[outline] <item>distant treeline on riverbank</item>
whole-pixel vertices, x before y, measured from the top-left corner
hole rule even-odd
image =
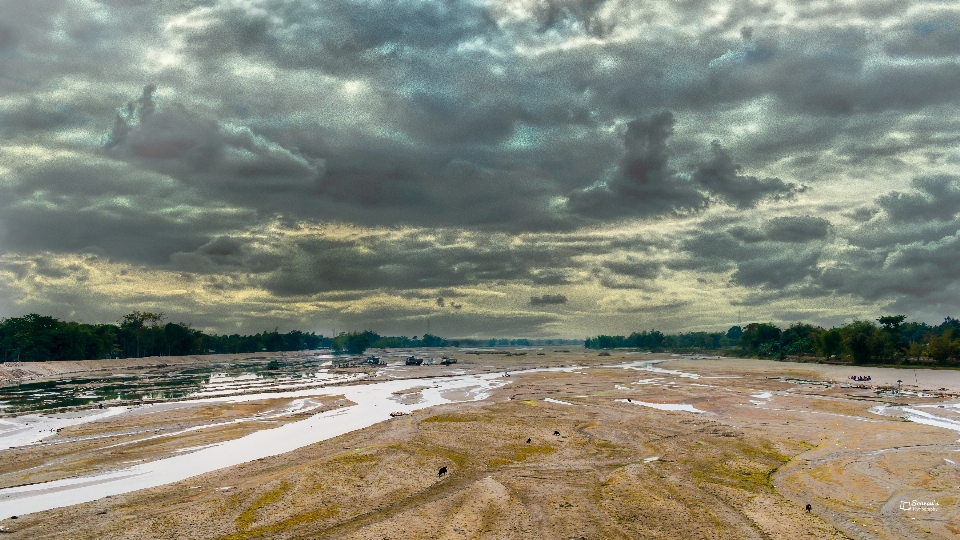
[[[754,323],[743,326],[733,326],[726,332],[693,332],[667,335],[655,330],[632,333],[628,336],[614,336],[602,335],[585,340],[585,347],[593,349],[622,348],[635,348],[655,350],[723,350],[725,355],[782,359],[807,356],[838,360],[851,360],[855,363],[896,363],[911,359],[927,359],[938,364],[955,364],[960,362],[960,321],[948,316],[941,325],[933,326],[920,322],[905,322],[906,317],[902,315],[881,316],[874,321],[857,320],[841,327],[828,329],[804,323],[795,323],[784,330],[771,323]]]
[[[34,314],[0,320],[0,362],[19,361],[28,362],[160,356],[172,356],[313,350],[327,348],[336,353],[362,354],[368,348],[401,348],[463,346],[467,347],[488,346],[579,345],[579,340],[557,339],[538,340],[520,339],[470,339],[450,340],[427,333],[421,337],[383,336],[371,331],[342,332],[332,338],[297,330],[281,334],[277,330],[249,335],[227,335],[207,334],[183,323],[165,322],[163,313],[135,312],[124,316],[117,324],[90,324],[62,321],[53,317]]]
[[[401,336],[382,336],[372,331],[341,333],[333,338],[296,330],[281,334],[277,330],[249,335],[226,335],[206,334],[183,323],[165,322],[163,314],[136,311],[125,316],[116,324],[90,324],[62,321],[52,317],[33,314],[0,320],[0,362],[21,361],[25,362],[161,356],[175,356],[207,354],[295,351],[329,348],[336,352],[347,352],[357,354],[370,347],[439,347],[453,344],[442,338],[426,334],[422,338]]]

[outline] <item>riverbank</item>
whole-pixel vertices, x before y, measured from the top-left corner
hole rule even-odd
[[[430,537],[573,538],[803,538],[954,538],[957,519],[960,405],[922,392],[940,387],[960,388],[957,377],[943,377],[930,389],[918,378],[918,392],[890,395],[844,384],[842,367],[770,361],[635,355],[600,357],[583,352],[534,351],[524,356],[472,355],[445,377],[421,367],[391,366],[372,375],[381,379],[352,389],[303,390],[328,396],[333,409],[256,432],[267,441],[273,429],[294,430],[358,408],[389,402],[380,415],[402,409],[412,414],[374,422],[298,448],[142,490],[98,498],[87,503],[33,513],[0,522],[14,538],[426,538]],[[937,503],[933,511],[900,510],[900,500]],[[878,368],[867,373],[878,382],[904,374]],[[172,453],[180,435],[169,435],[164,452]],[[925,415],[944,425],[928,425],[909,420]],[[241,405],[226,398],[218,406],[222,412]],[[203,444],[203,430],[196,430],[188,444]],[[260,397],[250,396],[246,406],[261,407]],[[97,422],[82,427],[92,435],[100,429]],[[396,389],[378,394],[377,385],[396,385]],[[187,412],[167,411],[169,421]],[[438,398],[468,401],[439,404]],[[41,452],[33,466],[46,464]],[[463,381],[441,389],[444,381]]]

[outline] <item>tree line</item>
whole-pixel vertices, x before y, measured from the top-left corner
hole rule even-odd
[[[435,335],[425,334],[420,338],[416,336],[409,338],[405,336],[381,336],[374,331],[366,330],[367,331],[342,333],[332,339],[331,347],[335,353],[362,354],[367,348],[398,348],[459,346],[459,342],[455,341],[452,342]]]
[[[754,323],[743,326],[733,326],[726,332],[693,332],[667,335],[655,330],[632,333],[628,336],[612,336],[602,335],[586,339],[585,346],[591,349],[604,349],[622,347],[655,350],[724,350],[724,354],[749,357],[785,359],[789,357],[818,357],[830,360],[849,360],[859,364],[872,363],[897,363],[912,359],[928,359],[940,364],[960,363],[960,321],[948,316],[940,325],[932,326],[922,322],[906,322],[905,315],[886,315],[873,320],[856,320],[843,326],[828,329],[805,323],[796,323],[784,329],[772,323]]]
[[[252,335],[210,335],[182,323],[166,322],[163,314],[136,311],[125,316],[116,324],[89,324],[60,320],[53,317],[34,314],[0,320],[0,362],[21,361],[28,362],[62,360],[77,360],[158,356],[176,356],[215,353],[240,353],[266,351],[292,351],[314,349],[330,345],[330,338],[295,330],[285,333],[267,331]]]
[[[0,362],[18,361],[29,362],[186,355],[294,351],[330,348],[337,353],[360,354],[369,347],[439,347],[460,344],[426,333],[422,337],[382,336],[373,331],[343,332],[332,338],[297,330],[281,333],[276,330],[249,335],[208,334],[192,328],[189,324],[166,321],[163,313],[133,311],[115,324],[89,324],[59,320],[53,317],[36,314],[0,319]]]

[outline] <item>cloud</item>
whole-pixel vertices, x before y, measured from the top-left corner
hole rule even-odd
[[[804,243],[816,240],[824,240],[830,232],[831,222],[821,217],[801,216],[792,217],[788,216],[775,218],[767,222],[765,227],[766,237],[770,240],[778,242],[797,243]]]
[[[802,189],[791,183],[787,183],[777,178],[760,178],[741,174],[742,166],[734,163],[729,155],[722,147],[718,141],[713,141],[711,145],[712,159],[697,166],[693,174],[693,180],[702,186],[711,194],[736,207],[747,208],[754,206],[761,200],[767,198],[775,200],[791,196]]]
[[[780,313],[804,312],[795,306],[814,297],[830,315],[878,302],[917,307],[958,290],[949,261],[960,210],[957,104],[960,100],[956,7],[930,3],[904,8],[903,2],[813,4],[721,2],[706,12],[698,2],[637,5],[623,0],[426,1],[397,3],[388,9],[362,1],[311,3],[281,1],[123,4],[110,0],[0,1],[0,245],[16,302],[94,307],[70,281],[71,274],[85,278],[84,288],[114,278],[75,261],[94,256],[142,275],[187,275],[222,295],[245,294],[259,301],[231,300],[267,328],[313,314],[351,313],[349,323],[417,321],[444,295],[449,323],[501,331],[498,315],[531,332],[580,332],[581,323],[629,325],[618,312],[644,313],[649,305],[676,306],[677,320],[727,321],[732,303],[753,299]],[[104,306],[144,300],[159,311],[196,310],[211,324],[237,325],[237,319],[140,283],[151,294],[103,297]],[[596,310],[540,317],[525,299],[553,288]],[[715,316],[690,307],[705,291],[697,277],[713,285]],[[479,314],[477,291],[500,298]],[[632,297],[630,305],[590,302],[609,297]]]
[[[886,33],[888,37],[884,45],[885,52],[891,55],[912,58],[921,58],[954,56],[960,48],[960,19],[957,14],[942,11],[936,14],[930,13],[923,17],[905,21],[898,27]]]
[[[181,105],[173,104],[158,109],[152,97],[157,88],[151,84],[144,88],[142,96],[128,106],[126,118],[119,115],[107,144],[108,155],[123,159],[137,166],[169,175],[199,190],[235,203],[250,205],[251,197],[262,197],[265,192],[290,191],[309,194],[315,193],[323,170],[323,161],[310,162],[292,151],[253,133],[247,128],[220,125],[218,121],[190,111]]]
[[[603,7],[607,0],[548,0],[536,3],[533,12],[534,18],[539,25],[539,31],[544,32],[550,30],[558,31],[581,32],[591,35],[602,36],[609,32],[614,26],[614,22],[609,22],[598,16],[598,11]]]
[[[271,226],[243,236],[223,235],[189,252],[174,254],[171,267],[178,270],[211,274],[222,272],[243,272],[270,293],[284,297],[300,296],[311,297],[339,291],[404,290],[438,290],[441,296],[453,296],[450,287],[480,286],[491,281],[540,285],[571,283],[579,275],[588,275],[595,257],[613,250],[611,237],[566,238],[562,235],[545,238],[536,234],[523,237],[501,234],[460,231],[441,234],[435,229],[405,229],[387,234],[368,229],[318,227],[301,224],[285,225],[278,221]],[[435,300],[437,296],[429,292],[425,298]]]
[[[674,211],[693,210],[705,207],[708,201],[691,183],[678,177],[669,167],[666,141],[673,133],[675,121],[672,113],[666,111],[647,118],[635,119],[628,123],[623,139],[626,152],[620,163],[613,179],[604,185],[571,193],[568,204],[572,211],[598,217],[617,218],[626,215],[648,216],[666,214]]]
[[[777,200],[791,197],[806,188],[774,178],[760,178],[741,174],[743,167],[733,161],[717,140],[711,143],[712,159],[696,164],[689,178],[670,167],[667,140],[674,132],[675,119],[672,113],[666,111],[647,118],[636,119],[627,124],[624,140],[626,152],[612,180],[602,185],[571,193],[568,204],[572,211],[599,217],[616,218],[624,215],[649,216],[706,209],[710,196],[740,208],[751,208],[764,199]]]
[[[551,295],[545,294],[539,297],[535,296],[530,298],[530,305],[536,306],[545,305],[565,304],[567,301],[567,297],[561,294]]]
[[[731,278],[739,286],[782,289],[788,294],[795,294],[795,287],[818,280],[821,275],[820,263],[827,246],[832,226],[827,219],[808,216],[781,216],[764,221],[759,227],[736,225],[721,231],[703,233],[686,240],[682,246],[688,257],[671,260],[667,265],[677,269],[694,269],[703,271],[724,272],[732,271]]]
[[[194,250],[207,242],[212,234],[238,227],[251,218],[249,213],[224,208],[193,199],[192,193],[168,178],[113,162],[83,160],[74,155],[45,160],[25,168],[0,186],[0,243],[8,250],[24,252],[51,251],[62,253],[96,253],[144,263],[161,264],[168,262],[172,253]]]
[[[913,193],[906,193],[895,191],[877,197],[876,202],[879,207],[884,210],[889,219],[894,223],[952,219],[960,210],[960,177],[949,175],[940,175],[929,177],[920,177],[912,179],[911,184],[914,189]]]

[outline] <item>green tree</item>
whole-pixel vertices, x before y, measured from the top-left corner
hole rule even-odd
[[[819,353],[827,359],[840,354],[842,350],[843,340],[843,334],[838,330],[832,327],[832,329],[821,332],[816,335],[815,344]]]
[[[124,316],[120,323],[120,329],[125,342],[129,340],[124,353],[128,356],[143,357],[154,352],[157,334],[156,330],[164,318],[164,313],[156,313],[135,311]]]
[[[362,354],[373,343],[379,340],[379,335],[372,331],[368,331],[358,332],[342,333],[333,339],[331,347],[338,354],[345,352],[356,355]]]
[[[842,329],[843,336],[843,343],[849,351],[855,364],[869,363],[874,356],[877,328],[871,321],[862,321],[856,320]]]
[[[726,336],[730,344],[734,346],[738,344],[739,340],[743,333],[743,329],[739,326],[733,326],[727,331]]]
[[[781,353],[780,340],[781,334],[781,330],[776,326],[771,323],[751,323],[744,328],[742,334],[739,339],[739,345],[745,352],[754,354],[761,357],[768,357]]]
[[[814,352],[816,348],[815,343],[815,336],[821,329],[812,325],[798,322],[792,325],[781,334],[781,341],[785,353],[789,354],[802,356],[805,354]]]
[[[906,319],[906,315],[893,315],[891,316],[882,316],[877,319],[884,331],[894,333],[898,332],[902,324]]]
[[[926,348],[927,354],[937,362],[942,363],[957,356],[960,351],[960,341],[952,339],[953,331],[949,329],[939,336],[932,336]]]

